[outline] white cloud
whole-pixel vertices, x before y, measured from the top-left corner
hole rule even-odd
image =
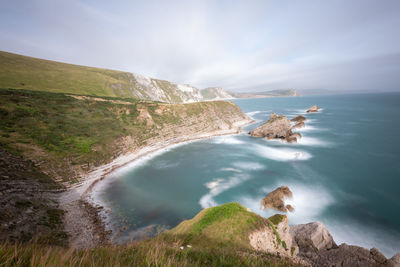
[[[302,2],[282,1],[115,1],[73,0],[69,1],[53,0],[6,0],[0,12],[0,49],[23,54],[78,64],[123,70],[201,87],[218,86],[239,91],[276,89],[285,87],[341,89],[347,88],[356,89],[372,89],[381,85],[400,88],[398,79],[400,46],[397,30],[400,26],[400,18],[398,14],[400,3],[394,0],[382,2],[374,1],[333,1],[329,2],[313,1]],[[382,67],[388,71],[382,72]]]

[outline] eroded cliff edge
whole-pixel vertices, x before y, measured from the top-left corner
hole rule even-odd
[[[185,104],[169,104],[128,99],[110,98],[8,89],[0,89],[0,145],[7,158],[2,168],[5,172],[1,179],[0,198],[8,203],[7,210],[3,209],[0,218],[1,240],[21,240],[19,236],[25,236],[26,241],[36,239],[36,220],[26,220],[26,213],[13,211],[29,211],[46,215],[39,223],[43,233],[50,237],[55,230],[62,231],[62,210],[66,211],[63,221],[78,222],[78,224],[64,227],[65,233],[56,234],[60,237],[57,243],[68,237],[80,236],[89,242],[81,246],[101,244],[106,241],[97,212],[85,201],[84,196],[92,181],[115,168],[112,163],[125,155],[134,155],[147,148],[149,151],[179,142],[219,135],[237,133],[242,125],[249,124],[252,120],[242,113],[239,107],[231,102],[222,101]],[[37,181],[37,177],[43,176],[57,186]],[[16,166],[13,170],[9,169],[10,161]],[[22,166],[30,166],[32,175],[27,173],[27,168]],[[89,172],[94,179],[87,182]],[[34,199],[29,195],[42,194]],[[53,204],[44,204],[47,199]],[[46,238],[45,242],[51,242],[50,238]],[[6,199],[16,199],[11,202]]]

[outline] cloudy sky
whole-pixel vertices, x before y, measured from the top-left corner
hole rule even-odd
[[[283,0],[270,1],[180,0],[157,1],[61,0],[1,0],[0,19],[0,50],[76,64],[123,70],[180,83],[188,83],[198,87],[219,86],[236,91],[257,91],[281,88],[348,90],[400,90],[400,1],[394,0],[334,0],[330,1],[312,0],[297,1]]]

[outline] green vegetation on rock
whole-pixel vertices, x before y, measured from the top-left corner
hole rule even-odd
[[[50,248],[37,245],[20,245],[14,246],[0,245],[0,261],[7,266],[44,266],[55,265],[59,266],[68,265],[97,266],[231,266],[298,266],[286,258],[254,250],[249,245],[248,233],[256,229],[261,229],[268,220],[248,211],[238,203],[229,203],[203,210],[192,219],[183,222],[175,228],[152,239],[125,245],[102,247],[80,250],[58,248],[54,247]]]

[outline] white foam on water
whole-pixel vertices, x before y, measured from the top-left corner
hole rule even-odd
[[[233,145],[244,144],[245,142],[238,139],[232,136],[220,136],[222,137],[217,137],[212,139],[212,142],[218,144],[231,144]]]
[[[216,178],[210,182],[206,183],[205,185],[207,188],[212,189],[218,186],[221,182],[226,181],[222,178]]]
[[[226,180],[226,179],[217,178],[212,181],[205,184],[206,187],[210,189],[209,193],[208,193],[204,195],[200,198],[199,203],[202,207],[203,208],[207,208],[212,207],[218,205],[216,201],[215,202],[214,197],[229,189],[239,185],[240,184],[249,179],[251,179],[249,175],[242,174],[238,174],[234,176],[233,176]]]
[[[311,158],[312,156],[311,154],[305,151],[296,149],[284,148],[274,148],[262,145],[255,144],[252,148],[258,155],[272,160],[281,161],[290,161],[307,160]]]
[[[289,199],[285,199],[285,204],[291,204],[294,208],[294,212],[288,212],[287,215],[288,215],[290,224],[298,224],[311,222],[317,220],[319,215],[335,201],[326,189],[321,186],[308,186],[300,184],[286,184],[293,193],[293,198]],[[268,217],[280,212],[272,209],[264,210],[261,207],[261,201],[266,195],[283,184],[278,184],[271,187],[266,187],[262,189],[263,193],[257,196],[243,196],[239,198],[239,202],[248,208],[260,215],[266,217]]]
[[[307,125],[307,123],[304,127],[300,128],[296,128],[295,131],[300,132],[318,131],[324,130],[324,129],[313,127],[315,126]]]
[[[302,138],[297,139],[297,143],[291,143],[294,145],[313,146],[326,147],[327,147],[331,145],[330,143],[314,137],[303,136]]]
[[[174,161],[166,160],[160,160],[162,161],[155,162],[155,164],[153,166],[158,169],[161,169],[174,168],[178,166],[179,166],[180,162],[179,161],[175,161],[174,163]]]
[[[267,168],[263,165],[259,163],[255,162],[234,162],[232,165],[237,168],[245,170],[259,170]]]
[[[264,111],[253,111],[251,112],[244,113],[249,116],[250,116],[250,117],[263,112]]]
[[[232,168],[222,168],[218,170],[222,171],[233,172],[239,173],[242,173],[242,171],[238,169]]]

